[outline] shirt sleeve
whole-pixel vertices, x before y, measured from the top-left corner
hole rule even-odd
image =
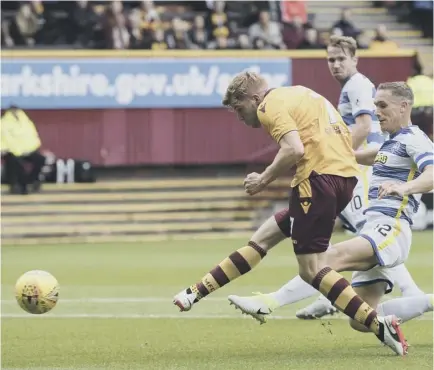
[[[273,138],[278,144],[283,136],[288,132],[297,130],[297,125],[295,121],[290,114],[285,105],[281,100],[273,99],[266,99],[258,108],[258,117],[261,123],[265,129]]]
[[[423,172],[426,166],[434,164],[433,151],[433,143],[422,131],[412,137],[406,144],[406,149],[408,154],[413,160],[417,167],[420,172]]]
[[[376,120],[375,111],[375,107],[373,101],[375,94],[376,90],[374,86],[367,80],[361,80],[360,83],[354,83],[348,91],[348,97],[351,105],[352,113],[354,119],[358,116],[365,114],[370,115],[372,119]]]

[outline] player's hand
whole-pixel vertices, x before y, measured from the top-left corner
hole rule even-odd
[[[403,197],[406,195],[406,190],[405,183],[389,182],[385,182],[379,186],[378,195],[378,199],[381,199],[386,196],[391,195]]]
[[[250,195],[254,195],[257,194],[263,190],[266,186],[266,185],[262,180],[261,175],[257,173],[250,173],[244,180],[244,185],[246,193]]]

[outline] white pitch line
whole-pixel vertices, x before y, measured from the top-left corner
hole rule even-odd
[[[75,298],[71,299],[65,298],[66,299],[60,298],[58,303],[77,304],[90,304],[94,303],[103,304],[133,303],[172,303],[173,298],[168,296],[166,297],[116,297],[94,298]],[[207,297],[202,299],[202,302],[210,301],[215,302],[228,302],[227,297]],[[1,300],[1,304],[16,304],[16,300],[12,299],[5,300]],[[386,296],[382,298],[384,301],[395,298],[394,296],[390,297]]]
[[[0,318],[21,318],[44,319],[87,319],[163,319],[237,319],[253,319],[249,316],[213,314],[203,314],[195,315],[185,314],[181,315],[169,314],[58,314],[36,315],[27,314],[23,313],[24,314],[2,314]],[[299,320],[294,316],[271,316],[267,319],[276,320]],[[333,316],[323,319],[326,320],[347,320],[347,316]],[[429,321],[434,319],[427,316],[421,316],[418,320]]]
[[[58,318],[67,319],[81,318],[92,319],[92,318],[99,319],[246,319],[247,317],[232,315],[224,315],[218,314],[214,315],[210,314],[188,315],[164,314],[58,314],[36,315],[27,314],[2,314],[0,318],[16,318],[47,319],[51,318],[54,319]],[[293,319],[290,317],[273,316],[274,318],[281,319]]]
[[[163,303],[172,302],[173,298],[171,297],[121,297],[113,298],[86,298],[68,299],[64,299],[60,298],[58,302],[65,303]],[[227,301],[227,298],[223,297],[208,297],[203,299],[203,301],[216,301],[220,302]],[[1,300],[1,304],[16,304],[16,300],[11,299],[9,300]]]
[[[15,368],[2,368],[2,370],[107,370],[107,368],[95,367],[82,367],[76,368],[78,367],[70,368],[72,367],[66,368],[62,368],[58,367],[54,368],[40,367],[20,368],[19,368],[13,367]]]

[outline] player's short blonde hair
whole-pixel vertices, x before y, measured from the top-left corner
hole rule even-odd
[[[413,105],[414,101],[414,95],[412,89],[408,86],[406,82],[400,81],[396,81],[398,82],[388,82],[382,83],[378,86],[377,90],[386,90],[390,91],[393,96],[396,96],[402,98],[402,99],[407,101],[410,105]]]
[[[355,56],[357,49],[357,43],[355,39],[351,37],[333,35],[333,36],[330,37],[329,45],[327,46],[332,47],[337,47],[342,49],[343,51],[348,50],[351,56]]]
[[[233,78],[228,87],[222,101],[223,106],[232,107],[237,104],[252,93],[256,92],[264,86],[266,86],[266,82],[264,78],[257,73],[253,72],[246,71],[240,73]]]

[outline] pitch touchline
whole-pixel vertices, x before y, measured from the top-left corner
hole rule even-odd
[[[61,299],[60,298],[59,303],[121,303],[172,303],[172,297],[128,297],[120,298],[110,297],[108,298],[93,298]],[[228,302],[227,297],[206,297],[202,301]],[[1,300],[1,304],[16,304],[16,300],[10,299],[8,300]],[[384,297],[384,300],[392,299],[397,297]]]
[[[59,302],[64,303],[151,303],[156,302],[154,303],[164,302],[162,303],[173,302],[171,297],[123,297],[113,298],[87,298],[65,299],[60,298]],[[221,297],[209,297],[202,300],[205,301],[227,301],[227,298]],[[4,304],[16,304],[16,300],[10,299],[12,300],[2,300],[1,303]]]
[[[43,367],[45,368],[39,367],[19,368],[13,367],[15,368],[2,368],[2,370],[106,370],[106,368],[94,367],[85,367],[63,368],[57,367],[59,368],[51,368]]]
[[[250,316],[213,314],[201,314],[197,315],[185,314],[57,314],[35,315],[28,314],[22,313],[24,314],[2,314],[0,318],[20,318],[43,319],[54,319],[58,318],[65,319],[87,318],[104,319],[248,319],[253,320]],[[299,320],[294,316],[270,316],[269,320]],[[347,320],[347,316],[332,316],[325,319],[326,320]],[[427,316],[422,316],[415,320],[432,320],[434,319]]]

